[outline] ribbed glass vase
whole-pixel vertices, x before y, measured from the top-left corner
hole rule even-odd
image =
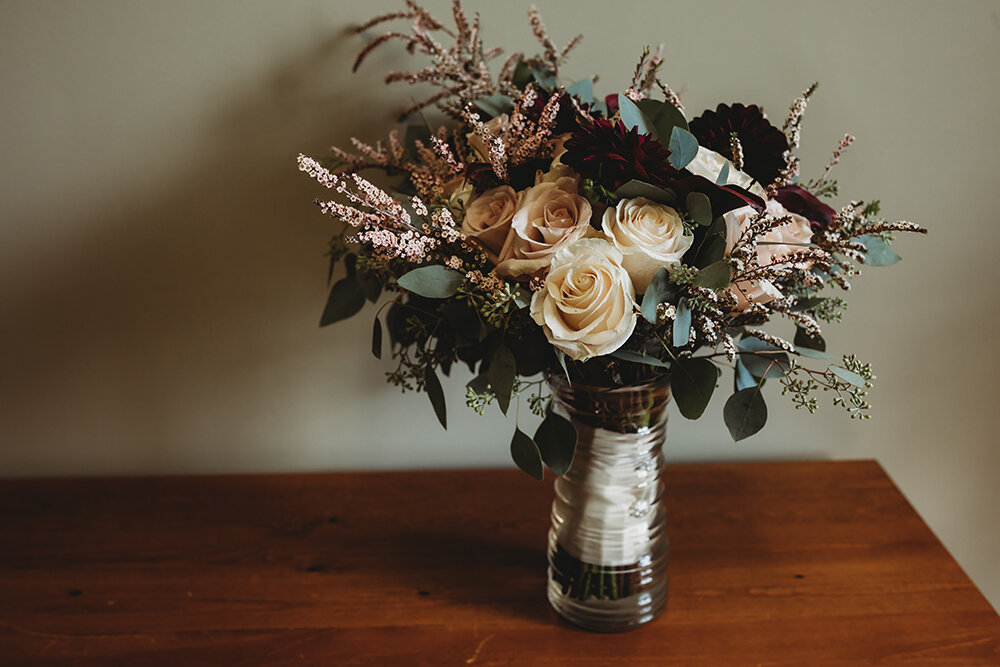
[[[665,608],[667,593],[668,542],[662,477],[667,405],[670,398],[669,378],[665,376],[642,385],[608,388],[570,384],[564,376],[550,379],[557,411],[571,420],[578,432],[578,445],[570,470],[556,481],[548,548],[548,599],[555,610],[571,623],[592,631],[613,632],[634,628],[655,618]]]

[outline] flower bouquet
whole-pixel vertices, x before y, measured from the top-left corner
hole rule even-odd
[[[795,99],[784,122],[775,126],[757,105],[725,104],[693,116],[661,77],[661,51],[643,50],[631,81],[605,98],[595,96],[593,79],[566,83],[559,70],[580,36],[559,47],[552,41],[535,7],[528,14],[541,53],[531,56],[484,47],[478,15],[470,18],[456,0],[450,27],[414,3],[358,27],[359,33],[390,21],[409,20],[410,32],[387,32],[372,39],[353,63],[356,70],[375,48],[401,41],[409,53],[426,55],[430,63],[414,71],[389,73],[385,81],[421,84],[434,92],[403,111],[401,117],[421,119],[371,146],[353,138],[353,152],[337,148],[323,161],[299,155],[299,167],[341,197],[316,201],[321,211],[342,224],[330,243],[330,271],[343,262],[347,275],[333,284],[320,323],[324,326],[358,313],[367,301],[383,303],[375,317],[371,351],[380,359],[387,346],[396,364],[387,379],[404,390],[426,391],[440,424],[446,425],[445,398],[439,378],[460,362],[469,367],[466,404],[481,413],[494,402],[504,414],[523,400],[542,420],[532,437],[515,426],[509,450],[516,465],[541,480],[546,466],[558,476],[550,537],[549,600],[562,615],[585,627],[605,630],[632,627],[657,615],[665,599],[666,540],[660,496],[665,409],[671,395],[685,419],[703,414],[725,369],[734,387],[721,415],[735,440],[756,434],[766,424],[765,383],[771,378],[798,408],[815,411],[821,389],[854,418],[868,418],[872,368],[852,355],[829,357],[820,322],[840,321],[847,302],[840,296],[863,265],[884,266],[899,261],[890,244],[896,232],[925,232],[913,223],[885,221],[876,202],[850,201],[837,210],[822,200],[839,196],[831,171],[854,139],[846,134],[820,177],[802,181],[796,156],[803,116],[815,84]],[[384,171],[386,184],[377,185],[359,175],[364,170]],[[431,107],[442,122],[432,124],[424,114]]]

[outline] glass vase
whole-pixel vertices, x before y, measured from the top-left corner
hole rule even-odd
[[[665,607],[667,595],[668,542],[663,494],[663,448],[670,391],[669,377],[664,376],[640,385],[608,388],[569,383],[564,376],[550,379],[556,411],[569,419],[577,429],[578,444],[571,468],[554,483],[555,494],[548,544],[548,598],[553,608],[567,621],[591,631],[612,632],[628,630],[654,619]]]

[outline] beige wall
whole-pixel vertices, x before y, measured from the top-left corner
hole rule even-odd
[[[447,385],[453,429],[441,432],[424,397],[402,396],[381,381],[388,364],[370,358],[368,341],[372,312],[324,331],[316,327],[324,296],[324,246],[330,227],[310,203],[318,189],[294,168],[298,151],[318,153],[352,135],[378,138],[410,91],[381,86],[380,75],[403,62],[398,52],[377,54],[357,76],[348,67],[361,42],[344,29],[397,2],[3,1],[0,34],[0,313],[0,476],[508,465],[509,424],[495,416],[479,418],[461,406],[463,373]],[[838,169],[843,191],[860,198],[882,197],[887,214],[926,223],[932,235],[900,241],[903,264],[858,279],[847,325],[829,337],[837,350],[855,352],[876,364],[875,419],[860,425],[828,406],[815,418],[796,412],[774,393],[769,397],[773,423],[759,436],[737,445],[728,440],[718,400],[701,423],[674,417],[669,448],[672,460],[877,457],[994,604],[1000,603],[1000,546],[997,436],[998,221],[1000,12],[999,2],[628,2],[624,21],[610,2],[540,1],[549,26],[561,40],[583,31],[587,39],[566,73],[577,79],[596,71],[606,92],[625,81],[643,44],[666,41],[667,78],[694,111],[721,101],[757,102],[781,119],[790,100],[816,78],[823,83],[805,119],[804,172],[816,174],[845,130],[859,138]],[[524,1],[479,3],[490,42],[528,49]]]

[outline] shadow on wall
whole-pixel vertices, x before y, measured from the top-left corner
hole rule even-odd
[[[350,97],[324,88],[326,75],[350,62],[359,43],[345,33],[314,45],[279,66],[222,110],[202,113],[193,129],[202,135],[201,149],[189,164],[165,166],[140,146],[135,147],[137,162],[127,168],[168,173],[138,193],[108,184],[110,206],[97,210],[75,210],[71,201],[61,205],[75,240],[50,239],[52,245],[30,268],[18,269],[16,291],[7,298],[0,337],[6,349],[0,414],[6,429],[0,474],[98,472],[169,470],[196,449],[209,461],[240,454],[241,444],[297,415],[285,414],[306,381],[295,369],[308,368],[339,346],[333,341],[358,328],[320,334],[317,324],[325,293],[325,242],[332,230],[310,202],[322,189],[295,168],[297,151],[321,153],[330,143],[371,132],[370,108],[386,108],[378,89],[352,91]],[[382,378],[370,372],[371,382],[351,389],[356,395],[382,390]]]

